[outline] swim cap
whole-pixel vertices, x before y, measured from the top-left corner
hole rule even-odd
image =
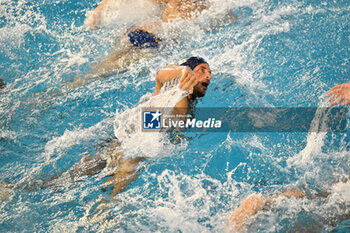
[[[203,63],[209,64],[202,58],[200,57],[190,57],[186,59],[181,61],[180,64],[182,66],[187,66],[191,68],[192,70],[197,66]]]

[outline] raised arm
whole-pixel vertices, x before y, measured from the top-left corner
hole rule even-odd
[[[164,67],[157,71],[156,80],[156,85],[154,93],[154,95],[157,95],[165,82],[169,81],[173,79],[181,77],[179,86],[182,90],[191,92],[193,91],[193,87],[198,84],[198,82],[193,72],[189,67],[183,66],[173,65],[169,65],[171,66]]]
[[[156,85],[154,93],[154,95],[157,95],[165,82],[169,81],[173,79],[181,77],[180,80],[179,88],[180,88],[185,91],[190,91],[188,92],[193,93],[193,88],[198,82],[193,72],[189,67],[183,66],[173,65],[171,65],[158,70],[156,78]],[[188,96],[186,96],[176,104],[175,108],[174,106],[173,114],[184,115],[186,115],[188,111]]]

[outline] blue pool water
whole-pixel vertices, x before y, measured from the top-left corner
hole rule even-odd
[[[140,165],[140,176],[122,193],[118,194],[117,201],[108,204],[108,218],[89,215],[89,208],[94,208],[99,199],[108,197],[108,193],[100,188],[106,178],[106,171],[77,181],[58,179],[54,186],[29,192],[27,187],[46,178],[62,173],[85,156],[95,155],[114,134],[113,123],[117,112],[132,109],[142,96],[153,91],[156,71],[161,67],[178,61],[191,55],[205,56],[211,66],[213,77],[206,96],[198,103],[198,107],[310,107],[327,106],[326,95],[332,86],[350,81],[349,38],[350,6],[348,1],[329,1],[301,0],[297,1],[255,0],[239,1],[211,0],[212,9],[196,19],[167,25],[164,32],[169,38],[156,56],[141,59],[123,73],[96,80],[77,88],[65,88],[65,84],[77,77],[82,77],[94,62],[102,60],[119,41],[114,38],[137,21],[120,16],[106,21],[103,29],[89,30],[83,25],[87,12],[97,6],[97,1],[56,1],[0,0],[0,76],[7,85],[0,93],[0,179],[16,185],[0,203],[0,232],[87,232],[223,232],[225,219],[247,196],[255,192],[271,195],[289,188],[302,188],[311,192],[330,190],[331,194],[327,199],[307,200],[284,199],[279,201],[271,209],[257,213],[248,229],[249,232],[349,232],[350,185],[335,182],[340,178],[350,174],[349,134],[336,133],[202,133],[190,134],[178,144],[163,148],[160,152],[147,155],[151,158]],[[238,18],[229,20],[222,16],[227,12],[233,12]],[[141,140],[134,143],[146,147]],[[210,27],[210,22],[216,22],[217,26]],[[150,14],[141,17],[154,17]]]

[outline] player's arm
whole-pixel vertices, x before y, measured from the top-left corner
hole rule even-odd
[[[118,0],[103,0],[95,9],[89,12],[85,21],[85,25],[89,27],[89,29],[94,29],[98,27],[100,25],[103,11],[110,8],[111,4],[115,3]]]
[[[242,204],[231,213],[226,222],[227,227],[230,232],[238,232],[244,230],[250,218],[255,215],[258,211],[263,209],[267,205],[272,203],[277,198],[281,196],[299,198],[307,197],[306,193],[296,189],[290,189],[292,190],[287,190],[283,193],[268,197],[264,198],[261,194],[254,194],[245,199]]]
[[[189,67],[183,66],[174,65],[170,65],[170,66],[165,67],[157,71],[156,80],[156,87],[153,95],[157,95],[165,82],[169,81],[173,79],[181,77],[180,82],[179,88],[180,88],[185,91],[189,91],[192,92],[193,88],[198,82],[193,72]]]
[[[191,18],[197,14],[195,13],[198,13],[207,8],[208,7],[202,4],[199,4],[196,2],[191,1],[187,0],[168,0],[166,4],[162,13],[162,19],[165,23],[166,22],[172,21],[178,18],[184,19]]]
[[[172,113],[175,115],[177,115],[179,119],[185,119],[186,114],[187,116],[188,110],[188,98],[187,96],[185,97],[176,104]]]
[[[174,0],[170,0],[165,6],[163,11],[162,14],[162,20],[165,22],[171,21],[179,17],[181,17],[180,6],[178,2]]]
[[[229,230],[233,232],[241,231],[245,229],[248,219],[255,214],[264,207],[265,203],[264,199],[261,195],[257,194],[252,194],[254,195],[249,196],[238,208],[233,211],[227,220],[226,224]]]

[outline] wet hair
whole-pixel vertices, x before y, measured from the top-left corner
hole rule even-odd
[[[203,58],[199,57],[190,57],[180,62],[180,66],[187,66],[191,68],[192,70],[197,66],[204,63],[208,64]]]

